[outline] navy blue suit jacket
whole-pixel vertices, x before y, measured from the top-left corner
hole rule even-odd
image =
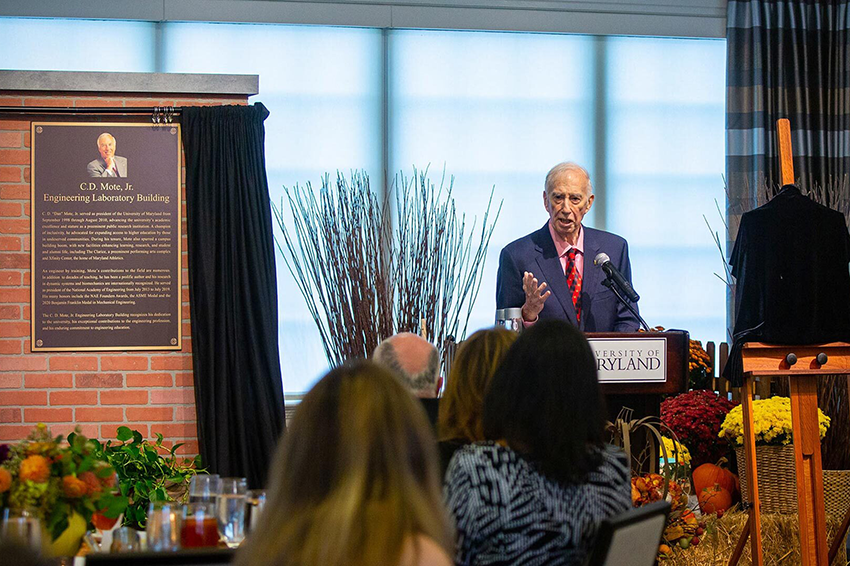
[[[520,307],[525,303],[525,294],[521,285],[524,271],[532,272],[540,284],[546,281],[552,293],[547,299],[539,319],[563,319],[587,332],[636,332],[640,326],[637,318],[622,305],[611,290],[602,285],[605,275],[601,268],[594,266],[593,261],[598,253],[605,252],[625,278],[631,282],[631,271],[626,240],[611,233],[584,227],[584,269],[581,294],[582,317],[579,323],[576,319],[576,314],[564,273],[547,223],[541,229],[515,241],[503,248],[500,257],[496,289],[496,309]]]

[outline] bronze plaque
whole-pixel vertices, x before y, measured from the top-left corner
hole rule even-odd
[[[163,125],[91,122],[31,123],[32,258],[31,339],[32,351],[91,350],[181,350],[181,272],[180,125]]]

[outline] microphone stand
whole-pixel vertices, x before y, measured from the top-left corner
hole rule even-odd
[[[638,319],[645,331],[650,332],[650,328],[646,322],[632,305],[622,294],[619,288],[609,276],[601,282],[602,284],[614,292],[615,295],[622,304],[626,306],[629,311]]]

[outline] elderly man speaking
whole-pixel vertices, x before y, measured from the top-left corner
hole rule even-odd
[[[583,226],[582,219],[592,206],[594,197],[588,172],[578,164],[566,162],[554,166],[547,175],[542,199],[550,219],[542,228],[507,245],[501,252],[497,280],[496,309],[521,307],[524,323],[529,324],[541,319],[563,319],[587,332],[607,331],[630,332],[638,330],[639,320],[619,301],[611,290],[602,285],[606,274],[593,263],[599,253],[607,253],[612,264],[631,283],[631,273],[627,242],[617,235]]]

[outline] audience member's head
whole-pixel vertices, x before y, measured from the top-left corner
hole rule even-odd
[[[421,406],[385,368],[361,359],[332,370],[312,388],[299,405],[281,443],[269,473],[269,500],[259,525],[238,554],[238,565],[264,564],[314,566],[397,564],[404,548],[407,554],[412,540],[425,539],[443,555],[454,543],[441,496],[434,438]]]
[[[585,337],[577,328],[563,321],[540,321],[521,334],[508,352],[490,383],[484,402],[484,432],[488,439],[506,442],[510,447],[538,464],[542,472],[556,481],[567,483],[580,480],[599,465],[599,452],[590,448],[604,444],[605,410],[597,378],[595,358]]]
[[[433,345],[421,337],[412,333],[407,332],[397,334],[386,339],[379,344],[373,353],[373,361],[389,369],[393,372],[412,393],[418,397],[429,398],[437,397],[441,386],[439,353]]]
[[[453,361],[450,373],[440,405],[438,430],[440,440],[458,440],[473,442],[485,439],[482,420],[482,412],[485,392],[496,370],[510,347],[516,339],[517,334],[502,328],[491,328],[477,331],[461,344]]]

